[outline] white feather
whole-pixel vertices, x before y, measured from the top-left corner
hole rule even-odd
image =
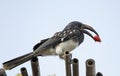
[[[68,40],[68,41],[60,43],[56,48],[56,54],[60,55],[61,54],[65,52],[66,51],[71,51],[76,48],[79,44],[80,43],[75,42],[72,40]]]

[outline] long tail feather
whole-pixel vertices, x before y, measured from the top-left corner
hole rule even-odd
[[[3,67],[7,70],[9,70],[25,62],[29,60],[34,56],[32,52],[27,54],[26,54],[19,57],[13,59],[5,62],[3,63]]]

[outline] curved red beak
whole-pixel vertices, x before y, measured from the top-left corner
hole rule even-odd
[[[82,25],[81,29],[83,32],[84,33],[90,36],[90,38],[91,36],[93,40],[97,42],[101,42],[101,40],[98,33],[94,30],[95,29],[90,26],[85,24],[83,24],[83,27]],[[84,29],[87,29],[95,33],[97,35],[94,36],[86,30]]]

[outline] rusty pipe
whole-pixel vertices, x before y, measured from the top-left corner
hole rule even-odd
[[[23,67],[20,69],[21,71],[22,76],[28,76],[28,75],[27,71],[25,67]]]
[[[40,76],[40,71],[38,58],[37,57],[33,57],[31,61],[32,72],[33,76]]]
[[[65,62],[66,72],[66,76],[71,76],[71,55],[67,50],[65,53]]]
[[[73,74],[73,76],[79,76],[79,60],[76,58],[75,57],[72,61]]]
[[[95,61],[93,59],[90,59],[86,60],[86,76],[95,76]]]

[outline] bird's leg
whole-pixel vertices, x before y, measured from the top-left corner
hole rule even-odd
[[[60,60],[61,59],[65,59],[64,53],[63,53],[59,55]]]
[[[65,51],[63,52],[59,55],[60,59],[64,59],[65,61],[66,57],[65,59],[66,55],[70,55],[67,57],[69,57],[69,61],[70,65],[72,62],[71,58],[72,60],[72,55],[73,54],[69,53],[69,51]]]

